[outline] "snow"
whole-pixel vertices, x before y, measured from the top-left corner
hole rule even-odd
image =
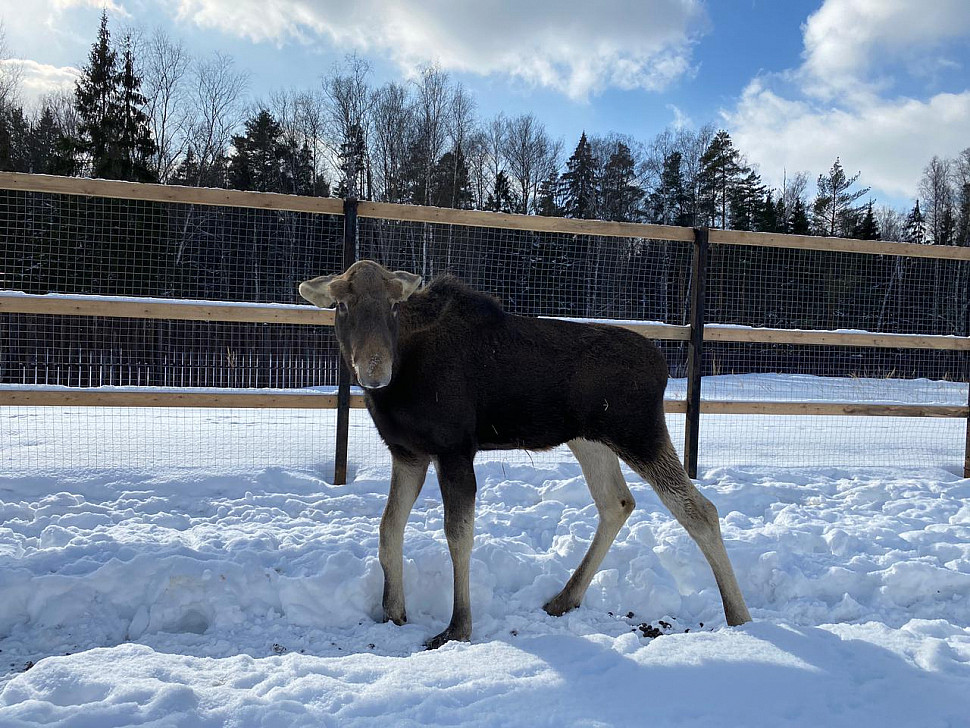
[[[378,528],[388,485],[387,462],[365,420],[354,419],[352,482],[329,485],[327,463],[299,464],[288,437],[307,426],[309,413],[282,411],[263,456],[286,464],[239,467],[227,457],[206,468],[186,468],[196,452],[187,441],[203,435],[206,449],[245,448],[228,435],[251,429],[250,411],[209,411],[197,431],[165,426],[168,410],[145,410],[144,417],[163,422],[151,435],[172,440],[171,448],[145,449],[117,409],[98,415],[118,420],[93,434],[76,409],[8,408],[0,413],[4,436],[0,444],[0,725],[6,726],[546,726],[966,726],[970,703],[970,483],[951,462],[963,454],[964,422],[938,448],[951,459],[923,468],[855,466],[834,441],[816,459],[841,464],[785,467],[791,453],[763,448],[763,432],[734,417],[735,436],[709,443],[698,486],[719,508],[725,540],[755,622],[738,628],[726,628],[712,575],[695,545],[635,474],[624,470],[638,503],[579,609],[559,619],[546,616],[540,605],[560,588],[592,539],[597,517],[578,466],[566,455],[483,455],[477,464],[479,492],[472,570],[473,641],[426,653],[422,641],[441,630],[450,616],[451,569],[433,470],[409,520],[405,538],[405,582],[410,623],[402,627],[379,623],[382,577],[377,558]],[[782,380],[768,376],[711,383],[724,397],[777,390]],[[867,444],[868,463],[894,462],[900,445],[892,431],[876,429]],[[923,382],[939,403],[966,403],[966,386]],[[854,383],[826,388],[807,378],[788,384],[842,399]],[[56,460],[64,448],[75,454],[94,447],[102,465]],[[765,455],[759,466],[716,465],[748,449]],[[893,383],[885,401],[913,401],[913,391]],[[43,470],[34,467],[38,451],[51,459]]]

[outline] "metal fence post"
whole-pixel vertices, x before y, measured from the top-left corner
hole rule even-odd
[[[687,379],[687,407],[685,431],[684,464],[690,478],[697,478],[697,470],[703,347],[706,295],[707,264],[709,241],[709,232],[707,227],[694,229],[694,242],[692,263],[690,323],[690,338],[688,344]]]
[[[334,477],[334,484],[345,484],[347,480],[351,374],[342,356],[338,356],[339,362]],[[347,269],[356,261],[357,239],[357,209],[358,201],[356,197],[348,196],[344,201],[344,223],[343,270]]]

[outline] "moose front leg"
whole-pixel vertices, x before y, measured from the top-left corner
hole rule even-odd
[[[444,509],[444,528],[453,564],[454,582],[454,598],[452,618],[447,628],[441,633],[426,642],[427,649],[436,649],[450,640],[470,641],[472,622],[470,603],[470,558],[474,537],[474,512],[477,487],[473,467],[473,458],[466,456],[438,457],[436,463]]]
[[[388,498],[380,525],[379,558],[384,573],[383,608],[383,619],[401,625],[407,622],[403,581],[403,538],[406,522],[425,480],[430,458],[395,452],[392,455],[392,472]]]

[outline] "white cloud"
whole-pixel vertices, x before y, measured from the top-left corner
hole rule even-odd
[[[282,43],[294,39],[310,44],[323,37],[342,49],[384,53],[410,73],[423,63],[437,62],[443,69],[488,74],[504,74],[581,99],[607,88],[660,90],[691,71],[691,39],[707,22],[699,0],[602,0],[596,4],[577,0],[509,3],[505,0],[481,0],[475,3],[407,0],[360,0],[351,3],[317,0],[179,0],[178,18],[260,41]]]
[[[924,57],[922,53],[937,48],[940,43],[960,37],[970,32],[970,14],[965,0],[933,0],[929,2],[914,2],[910,0],[826,0],[820,9],[810,16],[804,26],[804,63],[802,70],[807,90],[826,98],[872,81],[870,74],[878,72],[879,66],[891,61],[920,62]]]
[[[130,15],[124,7],[113,0],[50,0],[50,4],[53,10],[60,11],[77,7],[100,9],[104,9],[112,13],[116,13],[127,16]]]
[[[922,169],[933,155],[953,156],[970,144],[970,91],[957,94],[938,94],[925,101],[909,99],[879,101],[860,109],[818,109],[813,104],[784,98],[755,82],[748,87],[736,109],[728,115],[736,145],[760,164],[765,181],[779,186],[784,171],[810,170],[815,174],[827,172],[838,155],[849,174],[862,170],[860,182],[893,197],[904,198],[913,196]]]
[[[927,3],[913,3],[908,0],[827,0],[804,24],[803,64],[797,68],[751,80],[734,109],[721,112],[739,148],[759,164],[764,180],[779,186],[784,172],[807,171],[814,175],[827,172],[838,155],[848,173],[863,172],[859,183],[871,186],[876,197],[913,198],[924,167],[933,155],[954,156],[970,144],[970,84],[947,92],[901,95],[892,91],[896,80],[924,78],[955,63],[940,50],[955,38],[970,35],[970,16],[963,0],[937,0]]]
[[[45,97],[62,90],[72,91],[76,80],[80,75],[80,71],[73,67],[58,67],[26,59],[8,59],[0,61],[0,65],[8,65],[19,70],[19,95],[22,101],[28,106],[32,106]]]

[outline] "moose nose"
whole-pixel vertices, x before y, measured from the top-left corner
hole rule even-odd
[[[354,366],[358,381],[363,388],[370,389],[376,389],[384,387],[390,382],[391,376],[391,369],[381,357],[373,357],[363,362],[356,362]]]

